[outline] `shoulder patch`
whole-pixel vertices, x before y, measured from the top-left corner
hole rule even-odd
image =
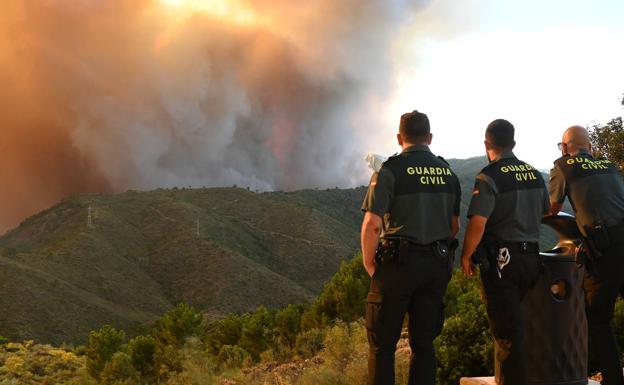
[[[437,158],[444,162],[445,164],[449,165],[449,162],[441,156],[437,156]]]

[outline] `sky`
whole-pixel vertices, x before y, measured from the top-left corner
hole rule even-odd
[[[388,119],[388,128],[378,132],[370,142],[369,151],[385,154],[397,152],[394,136],[400,114],[415,108],[428,114],[434,135],[432,150],[447,158],[463,158],[483,154],[483,133],[490,120],[504,118],[512,122],[516,128],[517,155],[540,169],[549,169],[554,159],[559,156],[556,146],[564,129],[574,124],[589,125],[606,121],[622,114],[621,102],[624,87],[624,1],[585,1],[535,0],[519,1],[497,0],[462,0],[433,2],[424,10],[415,14],[413,22],[402,33],[394,48],[396,54],[393,96],[380,109]]]

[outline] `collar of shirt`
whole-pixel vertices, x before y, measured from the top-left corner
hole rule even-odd
[[[431,152],[428,145],[420,144],[416,144],[404,149],[402,152],[403,153],[412,152],[423,151],[427,152]]]
[[[502,159],[514,158],[516,157],[512,150],[506,150],[502,152],[500,156],[492,160],[490,163],[493,163],[498,161]]]
[[[591,155],[590,151],[587,149],[583,149],[579,150],[579,155]]]

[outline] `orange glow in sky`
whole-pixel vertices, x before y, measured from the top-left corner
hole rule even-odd
[[[185,18],[195,13],[202,12],[209,13],[219,17],[227,18],[228,20],[243,24],[252,24],[259,21],[258,17],[243,1],[235,0],[160,0],[160,2],[178,17]]]

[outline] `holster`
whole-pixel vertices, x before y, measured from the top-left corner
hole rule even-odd
[[[479,266],[480,270],[484,272],[489,270],[490,266],[489,255],[488,247],[484,244],[480,243],[471,258],[473,265]]]
[[[592,226],[586,225],[583,226],[586,234],[583,241],[583,245],[587,253],[588,257],[592,260],[598,260],[602,255],[602,251],[610,247],[611,243],[608,228],[598,219]]]
[[[455,257],[455,253],[459,245],[458,239],[452,238],[433,242],[432,249],[437,258],[446,263],[449,275],[451,275],[453,269]]]
[[[377,247],[375,255],[375,262],[378,264],[384,264],[394,262],[399,260],[399,249],[400,239],[381,239]]]
[[[495,238],[489,237],[484,237],[478,246],[474,253],[472,257],[472,263],[478,266],[484,272],[489,270],[491,266],[490,261],[494,259],[498,253],[499,248],[500,244]]]

